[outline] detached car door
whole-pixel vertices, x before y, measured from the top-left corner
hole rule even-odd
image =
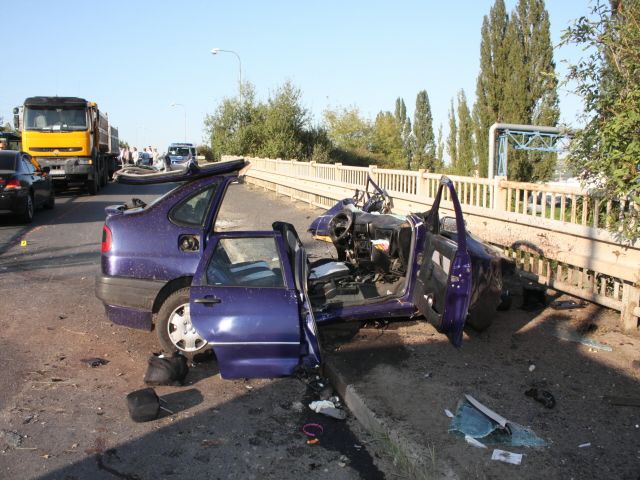
[[[425,217],[426,232],[422,263],[417,275],[413,301],[417,308],[438,331],[446,334],[453,345],[459,347],[462,343],[462,335],[467,315],[471,295],[472,281],[471,259],[466,246],[466,231],[461,209],[453,183],[447,177],[443,177],[431,210]],[[451,202],[455,211],[456,237],[455,241],[440,234],[440,225],[438,212],[444,187],[448,189]]]
[[[300,364],[319,364],[320,359],[315,349],[309,347],[303,328],[304,312],[304,297],[296,288],[294,268],[287,254],[287,250],[281,234],[276,232],[230,232],[213,235],[205,250],[194,277],[190,291],[190,314],[193,325],[203,338],[212,346],[218,360],[221,376],[225,378],[265,378],[291,375]]]

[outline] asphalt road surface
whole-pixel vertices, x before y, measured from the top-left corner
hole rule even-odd
[[[365,435],[351,418],[344,423],[312,413],[306,405],[316,398],[302,381],[295,379],[255,380],[222,380],[213,362],[198,363],[191,370],[185,387],[156,387],[168,410],[156,421],[135,424],[128,416],[125,400],[127,393],[144,387],[143,378],[149,355],[158,348],[154,333],[131,330],[109,324],[94,293],[94,277],[99,267],[101,232],[105,207],[137,197],[148,202],[171,186],[136,187],[110,184],[95,197],[79,192],[60,193],[53,211],[38,210],[32,225],[18,225],[12,217],[0,217],[0,332],[0,478],[101,479],[191,478],[284,479],[304,478],[363,479],[387,478],[384,472],[393,471],[386,460],[371,453],[373,439]],[[233,185],[227,199],[225,218],[229,225],[265,228],[276,218],[291,221],[302,230],[319,211],[283,202],[246,185]],[[300,428],[309,423],[321,423],[325,428],[318,444],[309,446]],[[92,369],[81,360],[98,356],[109,363]],[[139,238],[153,249],[153,238]]]

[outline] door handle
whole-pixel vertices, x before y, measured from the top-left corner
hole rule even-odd
[[[217,304],[222,303],[221,299],[215,297],[207,296],[208,297],[198,298],[194,299],[194,303],[203,304]]]

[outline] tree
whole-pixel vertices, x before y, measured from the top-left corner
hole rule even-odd
[[[437,149],[436,154],[437,166],[435,171],[439,171],[442,170],[444,163],[444,148],[445,148],[443,136],[443,128],[441,123],[438,128]]]
[[[395,114],[395,119],[399,127],[400,135],[403,148],[403,154],[406,161],[406,169],[412,169],[413,146],[414,142],[412,137],[411,126],[411,122],[406,112],[406,107],[403,99],[399,97],[396,100]]]
[[[481,31],[480,68],[476,86],[476,102],[474,109],[476,147],[480,174],[488,174],[488,133],[490,125],[496,122],[519,124],[538,124],[552,126],[557,124],[559,114],[555,68],[549,30],[549,19],[543,0],[520,0],[509,17],[506,13],[503,0],[497,0],[484,20]],[[552,174],[556,154],[545,154],[526,152],[513,152],[509,157],[509,177],[518,180],[545,180]]]
[[[269,100],[265,110],[264,127],[264,141],[259,150],[259,155],[271,158],[283,158],[288,159],[301,158],[303,150],[303,138],[308,119],[308,112],[301,104],[301,91],[288,82],[281,86]]]
[[[451,105],[449,113],[449,134],[447,140],[447,151],[449,155],[450,159],[450,167],[454,172],[457,167],[458,161],[457,139],[458,135],[457,128],[456,116],[456,112],[454,108],[454,103],[452,98],[451,100]]]
[[[413,135],[415,139],[414,168],[423,168],[431,171],[435,171],[438,165],[435,153],[435,142],[433,130],[433,120],[428,95],[426,90],[421,90],[416,97],[416,105],[414,115]]]
[[[609,5],[598,0],[592,8],[591,18],[583,16],[564,32],[563,44],[571,43],[581,46],[588,54],[577,63],[570,66],[567,80],[577,83],[576,92],[582,97],[584,104],[585,127],[579,131],[573,141],[568,161],[584,181],[596,186],[605,199],[618,206],[612,225],[626,238],[632,240],[640,238],[640,175],[638,162],[640,152],[640,1],[612,0]],[[630,199],[634,204],[624,203],[621,199]]]
[[[458,108],[457,112],[458,116],[457,161],[455,165],[455,173],[461,175],[470,176],[474,174],[475,168],[475,147],[473,135],[473,122],[464,91],[460,90],[458,94]]]
[[[480,60],[480,71],[476,84],[476,101],[473,114],[475,123],[475,133],[478,162],[478,169],[481,175],[488,175],[488,140],[489,128],[493,123],[503,121],[501,106],[504,99],[503,89],[508,69],[507,59],[508,45],[505,45],[505,38],[507,30],[508,18],[503,0],[496,0],[488,16],[484,17],[481,29]]]
[[[376,118],[373,129],[371,151],[378,159],[378,163],[381,167],[399,169],[406,167],[406,161],[404,158],[404,150],[401,137],[400,126],[391,112],[379,112]]]

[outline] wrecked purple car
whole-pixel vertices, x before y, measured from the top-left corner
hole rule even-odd
[[[150,330],[155,327],[162,349],[192,354],[213,348],[223,378],[286,376],[303,367],[314,367],[322,363],[316,325],[340,321],[360,321],[422,315],[457,346],[461,346],[464,323],[486,329],[501,301],[502,271],[508,262],[497,250],[478,241],[467,232],[453,183],[443,176],[432,210],[426,213],[401,216],[388,213],[392,200],[372,182],[353,199],[343,200],[309,227],[317,235],[328,235],[335,246],[338,257],[309,261],[293,225],[276,221],[269,231],[216,231],[215,221],[228,186],[246,165],[244,159],[198,167],[194,162],[183,171],[142,175],[122,173],[115,179],[121,183],[138,184],[180,182],[178,186],[148,205],[134,199],[131,204],[108,207],[103,232],[101,270],[96,279],[96,295],[104,302],[107,316],[113,323]],[[440,219],[438,213],[443,188],[449,189],[455,217]],[[141,237],[154,237],[154,248],[151,252]]]

